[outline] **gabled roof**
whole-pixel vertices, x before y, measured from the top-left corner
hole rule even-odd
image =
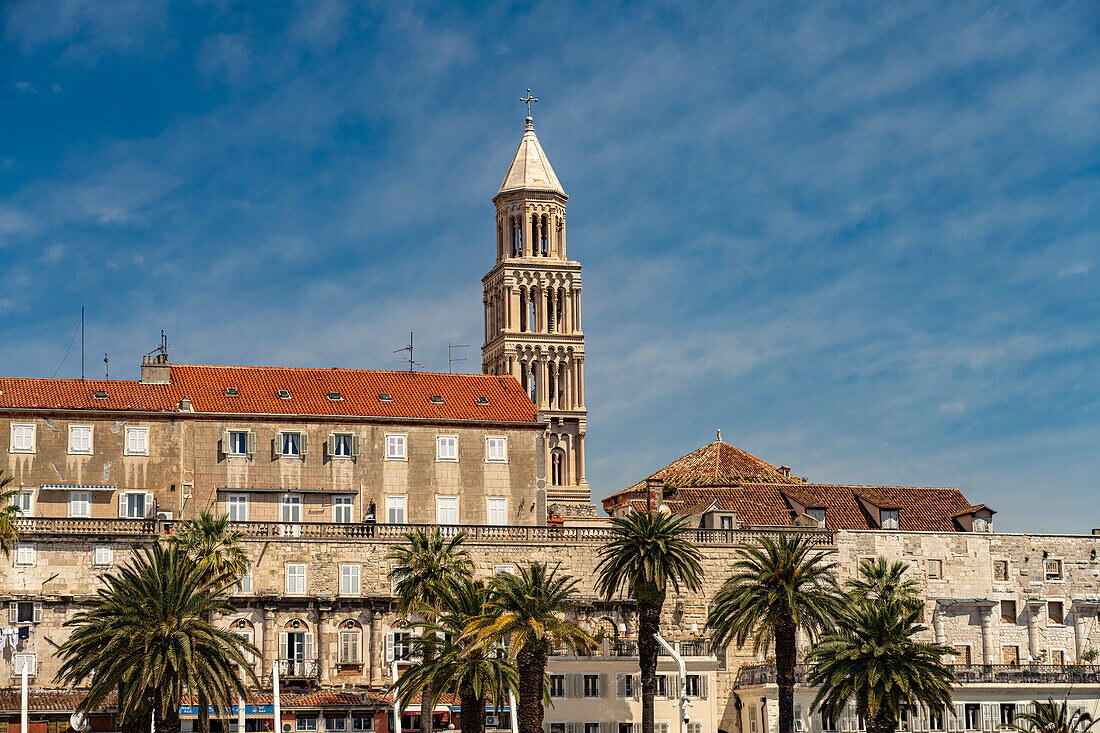
[[[532,120],[529,116],[526,121],[526,128],[516,153],[498,191],[497,195],[512,191],[525,190],[550,191],[565,196],[565,193],[535,133]]]
[[[985,510],[995,515],[996,510],[994,510],[984,503],[967,507],[953,515],[955,517],[959,517],[977,513],[978,511]]]
[[[537,422],[537,410],[516,380],[510,376],[321,368],[224,366],[170,364],[170,384],[144,384],[138,381],[18,378],[0,378],[0,409],[98,410],[115,411],[178,412],[181,399],[188,398],[195,413],[432,419],[466,421]],[[238,396],[227,396],[226,388],[235,388]],[[288,399],[279,398],[279,389],[288,391]],[[391,401],[380,400],[382,393],[392,396]],[[329,399],[329,393],[339,394],[339,399]],[[102,390],[107,397],[94,396]]]

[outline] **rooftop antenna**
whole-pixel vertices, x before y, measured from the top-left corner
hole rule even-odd
[[[81,311],[81,380],[83,381],[85,378],[84,366],[85,362],[84,353],[85,355],[85,308],[82,304]]]
[[[456,345],[448,343],[448,371],[450,374],[453,370],[453,365],[455,362],[466,361],[466,357],[453,357],[452,354],[453,350],[465,348],[469,348],[469,345]]]
[[[162,328],[160,335],[160,342],[158,346],[143,356],[147,357],[155,355],[162,355],[166,357],[168,352],[168,341],[164,331]]]
[[[109,353],[105,352],[103,361],[105,366],[105,379],[109,381],[109,367],[108,354]]]
[[[421,362],[414,361],[413,354],[413,332],[410,330],[410,339],[407,346],[395,350],[391,353],[397,354],[403,352],[408,352],[408,358],[401,358],[400,361],[408,363],[410,373],[414,371],[414,367],[424,366],[425,365]]]

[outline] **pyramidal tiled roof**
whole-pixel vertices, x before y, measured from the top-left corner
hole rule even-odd
[[[521,190],[530,190],[549,191],[566,195],[535,133],[532,119],[527,117],[526,128],[517,151],[498,191],[498,195],[507,192]]]

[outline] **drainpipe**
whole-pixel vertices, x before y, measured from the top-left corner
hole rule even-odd
[[[679,721],[679,729],[680,733],[686,733],[686,725],[687,721],[686,708],[687,701],[686,694],[686,665],[682,656],[666,641],[658,634],[654,634],[654,637],[657,641],[673,658],[677,662],[679,669],[679,682],[678,699]]]

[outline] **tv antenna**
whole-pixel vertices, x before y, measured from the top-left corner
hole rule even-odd
[[[470,346],[461,344],[457,345],[448,343],[448,371],[449,373],[453,372],[453,365],[455,362],[466,361],[466,357],[456,357],[452,356],[453,351],[459,349],[467,348]]]
[[[409,344],[404,347],[395,350],[391,353],[397,354],[403,352],[408,352],[408,358],[401,357],[400,361],[408,363],[408,368],[409,372],[413,372],[415,367],[425,366],[423,362],[418,362],[414,360],[414,350],[413,333],[411,330]]]
[[[168,341],[164,330],[161,330],[160,335],[160,343],[155,349],[145,354],[146,357],[156,355],[162,355],[167,356],[168,350]]]
[[[109,353],[105,352],[103,361],[105,366],[105,379],[109,381],[109,365],[108,354]]]

